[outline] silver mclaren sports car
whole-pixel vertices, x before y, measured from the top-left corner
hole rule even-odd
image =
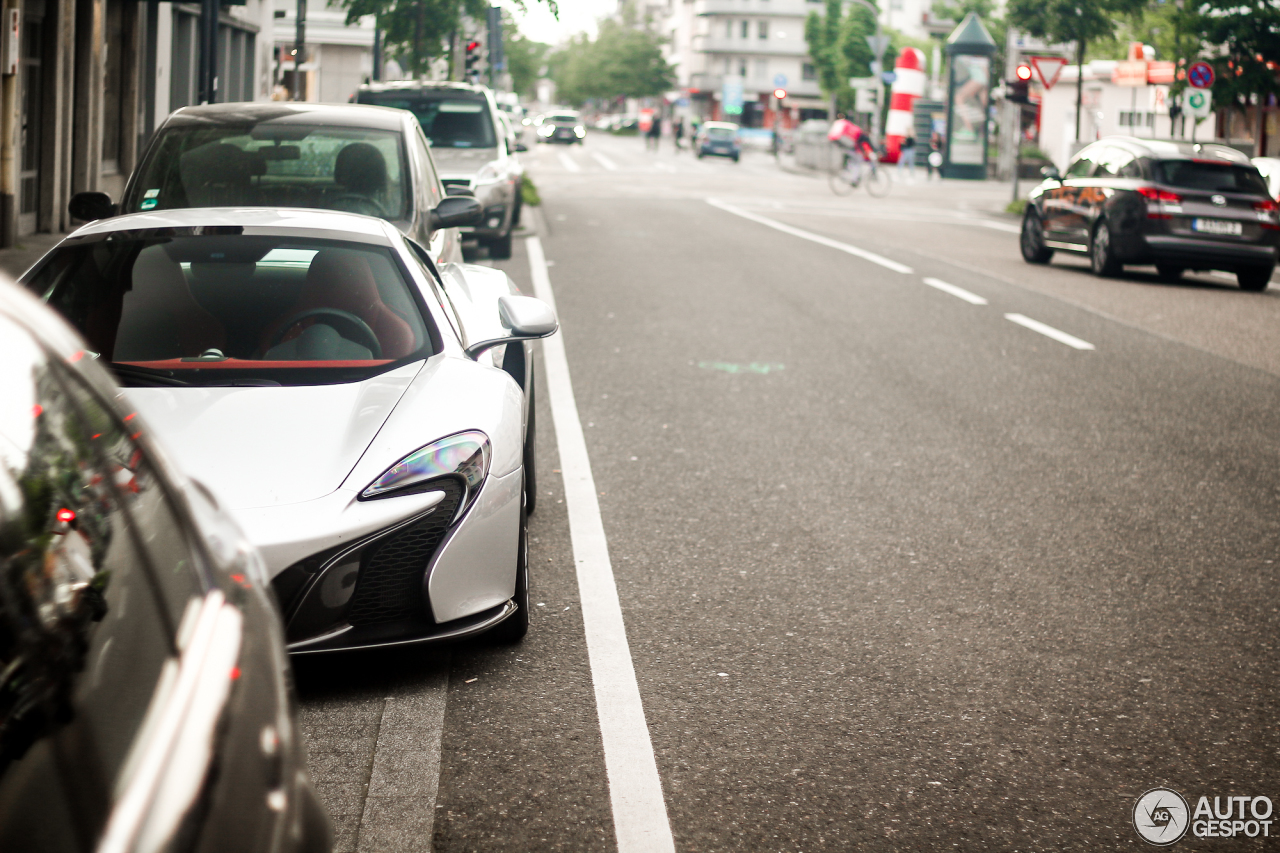
[[[326,211],[206,208],[134,214],[92,223],[64,239],[21,280],[86,338],[90,353],[115,374],[133,406],[170,447],[177,461],[223,503],[261,550],[283,613],[289,650],[299,653],[436,641],[486,632],[501,640],[518,641],[528,626],[527,514],[533,509],[533,342],[558,330],[554,312],[544,303],[520,293],[504,272],[450,263],[437,269],[426,250],[380,218]]]

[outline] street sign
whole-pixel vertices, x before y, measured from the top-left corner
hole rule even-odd
[[[721,105],[724,112],[729,115],[741,115],[743,107],[743,80],[740,76],[726,75],[723,80],[722,97]]]
[[[1147,85],[1147,62],[1143,60],[1127,60],[1116,62],[1112,72],[1112,83],[1117,86],[1128,87],[1139,87]]]
[[[773,82],[775,87],[782,88],[786,87],[788,80],[787,75],[780,73],[774,76]]]
[[[849,86],[855,90],[864,89],[878,89],[882,83],[875,77],[856,77],[854,78],[849,78]]]
[[[892,85],[897,79],[897,74],[892,71],[882,73],[881,78],[886,85]]]
[[[1058,80],[1062,70],[1067,64],[1068,60],[1059,56],[1031,56],[1029,61],[1046,90],[1052,89]]]
[[[1202,89],[1210,88],[1213,84],[1215,75],[1212,67],[1204,62],[1196,62],[1188,69],[1187,76],[1188,85],[1193,88]]]
[[[1212,92],[1206,89],[1197,89],[1187,91],[1184,98],[1186,114],[1197,119],[1207,118],[1212,112]]]
[[[888,47],[890,43],[890,37],[882,35],[878,37],[874,36],[866,36],[865,38],[873,53],[877,56],[882,56],[885,51]]]
[[[865,113],[873,113],[877,111],[879,101],[877,89],[861,88],[856,90],[855,111]]]

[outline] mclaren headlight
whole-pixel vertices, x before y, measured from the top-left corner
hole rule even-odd
[[[491,445],[486,435],[478,431],[466,431],[439,440],[415,451],[390,468],[360,494],[362,500],[394,496],[423,490],[431,481],[448,476],[460,477],[466,484],[467,494],[460,504],[460,508],[469,502],[483,482],[488,470],[491,454]]]

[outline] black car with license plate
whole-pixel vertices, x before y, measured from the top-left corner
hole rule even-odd
[[[1117,276],[1126,264],[1155,265],[1162,278],[1176,281],[1186,270],[1221,270],[1234,273],[1242,290],[1265,291],[1275,268],[1280,237],[1280,213],[1259,171],[1244,154],[1221,144],[1108,137],[1082,148],[1061,176],[1052,166],[1044,169],[1045,181],[1032,191],[1023,218],[1020,244],[1024,259],[1030,263],[1047,263],[1056,249],[1087,254],[1096,275]]]

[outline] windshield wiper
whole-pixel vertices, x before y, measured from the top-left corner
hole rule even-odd
[[[168,386],[189,387],[191,383],[168,375],[159,370],[132,365],[111,362],[108,367],[123,379],[145,385]]]

